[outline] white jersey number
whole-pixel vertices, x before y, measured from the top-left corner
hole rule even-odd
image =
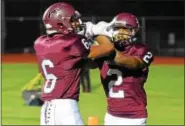
[[[143,61],[148,64],[149,64],[151,59],[152,59],[153,56],[151,52],[147,52],[147,54],[143,57]]]
[[[54,66],[54,65],[51,60],[45,59],[47,60],[43,60],[41,66],[42,64],[42,70],[43,68],[44,75],[46,79],[46,81],[44,87],[44,93],[51,93],[53,90],[55,86],[57,78],[54,74],[49,74],[46,69],[46,66],[50,67],[48,68],[53,68]]]
[[[82,42],[84,46],[87,50],[90,49],[91,44],[85,39],[82,39],[81,42]]]
[[[115,82],[114,80],[110,81],[108,85],[109,87],[109,97],[116,98],[124,98],[124,91],[122,90],[120,90],[116,92],[113,91],[113,87],[116,86],[117,86],[121,85],[123,81],[122,76],[122,72],[116,69],[109,69],[109,71],[107,73],[108,76],[110,76],[114,74],[118,75],[117,76],[117,80]]]

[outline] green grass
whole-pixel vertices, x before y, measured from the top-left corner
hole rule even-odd
[[[184,66],[168,66],[156,65],[151,67],[148,80],[145,85],[146,91],[148,95],[148,114],[149,112],[148,124],[184,124]],[[37,65],[33,64],[3,64],[2,67],[2,125],[19,124],[35,124],[39,125],[40,107],[30,107],[25,105],[21,95],[21,88],[27,83],[35,76],[38,71],[37,69]],[[98,70],[91,70],[92,93],[88,94],[89,93],[81,93],[79,105],[82,116],[85,123],[87,123],[87,118],[94,115],[98,117],[100,124],[103,124],[104,115],[106,110],[106,102],[104,92],[102,87],[100,83],[99,74]]]

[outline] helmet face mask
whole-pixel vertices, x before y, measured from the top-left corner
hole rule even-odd
[[[114,28],[113,37],[113,42],[116,43],[120,43],[120,45],[125,46],[129,45],[132,41],[132,37],[134,37],[136,32],[135,33],[135,29],[133,28],[118,27],[116,27]]]
[[[81,18],[81,14],[77,11],[74,12],[76,13],[72,16],[70,20],[71,26],[74,32],[77,33],[83,29],[82,21]]]

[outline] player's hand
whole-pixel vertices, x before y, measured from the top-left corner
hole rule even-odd
[[[87,22],[83,23],[84,27],[82,28],[84,29],[79,32],[76,34],[82,35],[89,39],[91,39],[94,35],[93,30],[92,32],[92,27],[93,27],[96,25],[91,22]]]
[[[82,25],[84,25],[84,29],[81,31],[77,33],[81,35],[82,35],[89,39],[90,39],[94,36],[100,35],[104,35],[109,37],[112,38],[113,34],[113,30],[109,28],[110,26],[110,24],[106,22],[102,21],[96,24],[91,23],[93,22],[87,22]]]
[[[94,36],[99,35],[104,35],[110,37],[108,38],[112,38],[113,34],[113,29],[110,28],[110,24],[106,22],[102,21],[98,23],[92,27],[92,34],[93,32]]]

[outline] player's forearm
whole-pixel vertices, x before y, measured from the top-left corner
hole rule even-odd
[[[98,44],[99,45],[113,45],[109,38],[107,36],[101,35],[97,35],[99,36],[96,36],[95,40]]]
[[[99,45],[97,46],[91,46],[90,53],[88,56],[88,58],[92,59],[96,59],[102,57],[110,55],[113,51],[114,53],[114,46],[112,45]]]
[[[108,37],[101,35],[99,37],[98,35],[95,39],[95,40],[97,43],[97,45],[91,46],[90,53],[88,56],[88,58],[95,59],[105,56],[106,56],[112,53],[113,51],[114,53],[114,46],[111,42]]]
[[[139,59],[133,56],[127,56],[123,54],[116,52],[116,58],[115,56],[114,61],[117,65],[131,69],[136,69],[144,67],[144,63]]]

